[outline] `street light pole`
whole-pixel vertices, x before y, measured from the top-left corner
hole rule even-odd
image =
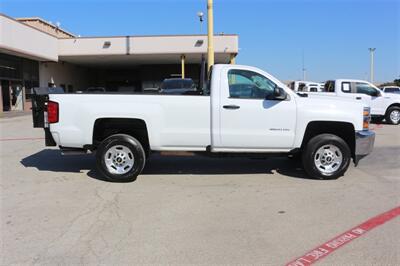
[[[200,34],[204,33],[203,32],[202,30],[202,26],[204,19],[204,13],[200,11],[198,12],[197,13],[198,18],[199,16],[200,24]]]
[[[208,0],[207,5],[207,15],[208,15],[207,19],[208,25],[208,50],[207,48],[208,58],[207,62],[208,64],[208,73],[214,64],[214,38],[213,15],[213,0]]]
[[[377,48],[368,48],[370,52],[370,82],[373,83],[374,81],[374,53],[376,49]]]

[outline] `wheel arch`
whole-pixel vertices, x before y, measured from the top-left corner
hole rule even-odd
[[[346,142],[350,149],[352,158],[354,158],[355,154],[355,129],[353,124],[349,122],[322,121],[313,121],[308,123],[305,131],[301,146],[302,151],[309,141],[314,137],[321,134],[332,134],[337,136],[341,138]]]
[[[150,145],[148,133],[148,128],[146,123],[143,119],[129,118],[99,118],[95,120],[93,127],[93,131],[92,142],[95,149],[101,142],[107,138],[112,135],[119,134],[124,134],[129,135],[137,139],[142,145],[147,155],[150,151]]]
[[[385,114],[387,114],[388,110],[393,107],[397,107],[400,108],[400,103],[394,103],[390,105],[389,105],[386,110]]]

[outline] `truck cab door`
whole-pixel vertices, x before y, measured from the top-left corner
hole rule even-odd
[[[371,108],[371,114],[376,115],[383,115],[385,114],[385,110],[384,106],[385,104],[385,100],[383,96],[382,98],[382,93],[376,88],[365,82],[356,82],[355,85],[356,95],[358,95],[364,99],[366,99]]]
[[[221,75],[219,95],[219,103],[212,106],[218,110],[212,110],[215,116],[213,127],[218,133],[213,135],[212,142],[212,148],[215,152],[219,150],[226,151],[233,150],[239,152],[266,151],[290,150],[293,145],[295,135],[296,115],[296,101],[285,92],[286,98],[279,100],[267,99],[274,93],[274,89],[282,89],[265,73],[259,73],[253,69],[237,68],[228,67],[220,72]]]
[[[359,101],[361,101],[370,106],[372,105],[372,97],[363,91],[358,88],[358,83],[354,82],[346,81],[340,81],[337,90],[341,90],[336,92],[344,97],[353,99]]]
[[[365,103],[370,106],[371,104],[371,96],[370,96],[366,94],[357,92],[356,83],[347,81],[343,81],[342,83],[341,81],[337,89],[337,90],[341,90],[341,91],[337,93],[344,97],[349,98],[356,100],[361,101]]]

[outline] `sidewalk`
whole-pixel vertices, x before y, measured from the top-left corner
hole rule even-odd
[[[32,114],[32,112],[30,111],[7,111],[9,112],[4,112],[0,113],[0,119],[3,118],[12,118],[22,116],[27,116]]]

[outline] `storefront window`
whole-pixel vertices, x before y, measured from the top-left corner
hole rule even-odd
[[[22,67],[21,62],[21,58],[16,57],[3,54],[0,53],[0,79],[11,80],[21,79],[21,72]]]
[[[38,61],[23,58],[0,53],[0,80],[7,80],[20,83],[25,87],[25,99],[31,99],[31,88],[39,86],[39,65]]]

